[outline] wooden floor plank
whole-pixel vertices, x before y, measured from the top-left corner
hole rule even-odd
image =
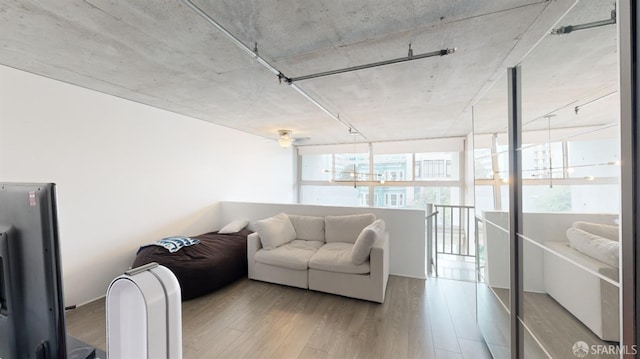
[[[327,353],[323,351],[307,347],[306,346],[298,358],[299,359],[324,359],[327,357]]]
[[[299,305],[294,308],[295,313],[290,320],[294,327],[270,356],[274,358],[295,358],[300,356],[304,351],[310,339],[324,314],[332,305],[332,298],[329,296],[309,291],[306,290],[300,301]]]
[[[444,294],[444,288],[443,281],[429,278],[427,284],[426,296],[428,300],[429,313],[432,329],[432,336],[435,348],[456,353],[461,353],[454,325],[452,321]]]
[[[382,346],[381,351],[381,357],[386,358],[393,357],[404,358],[408,358],[409,328],[408,324],[409,318],[414,314],[409,312],[411,301],[411,293],[409,289],[410,278],[399,278],[390,285],[390,291],[384,305],[386,306],[386,314],[383,322],[380,341]]]
[[[359,358],[485,358],[486,348],[482,340],[470,340],[478,330],[473,319],[473,311],[469,306],[468,292],[460,285],[440,279],[431,278],[427,280],[390,276],[385,303],[381,304],[312,291],[245,279],[232,284],[214,293],[182,303],[183,329],[183,358],[302,358],[306,359]],[[68,333],[103,350],[106,346],[104,298],[67,312],[67,325]]]
[[[461,348],[463,359],[490,359],[492,358],[491,354],[488,349],[484,342],[465,339],[463,338],[459,338],[459,343]]]
[[[88,343],[101,350],[106,351],[106,332],[105,299],[104,297],[72,310],[66,311],[66,323],[67,333],[77,338],[86,343]]]
[[[411,303],[409,309],[410,316],[408,317],[409,339],[407,352],[409,358],[435,358],[435,348],[432,334],[432,330],[439,330],[439,328],[433,328],[429,314],[428,301],[426,297],[426,281],[410,280],[411,290]]]
[[[435,358],[438,359],[463,359],[463,357],[460,353],[447,351],[442,349],[437,348],[435,351]]]
[[[475,341],[482,341],[482,335],[476,325],[475,304],[475,283],[460,281],[452,281],[442,281],[438,283],[443,289],[444,295],[447,299],[447,304],[449,312],[457,337]]]
[[[329,353],[332,348],[335,344],[338,338],[345,335],[358,306],[358,300],[348,298],[338,299],[340,297],[335,297],[329,311],[324,313],[307,345],[312,348],[321,350]]]

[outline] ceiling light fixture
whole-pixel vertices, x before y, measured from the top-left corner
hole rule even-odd
[[[357,167],[357,158],[356,137],[359,133],[353,128],[349,128],[349,134],[353,136],[354,142],[354,161],[352,166],[352,170],[343,170],[339,171],[335,170],[324,169],[323,172],[332,174],[329,183],[339,183],[344,182],[353,183],[353,189],[357,188],[358,183],[362,184],[377,183],[384,184],[385,182],[382,174],[369,172],[358,172]],[[338,174],[342,177],[346,177],[351,179],[337,179]]]
[[[291,130],[287,130],[281,129],[282,130],[278,130],[279,137],[278,142],[281,148],[289,148],[295,140],[292,136],[292,132]]]

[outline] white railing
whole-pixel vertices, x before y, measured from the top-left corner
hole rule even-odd
[[[431,275],[435,270],[435,275],[438,276],[438,265],[439,255],[448,255],[462,257],[471,257],[475,258],[477,254],[477,242],[475,234],[474,206],[458,205],[444,205],[428,204],[426,220],[427,260],[428,275]]]

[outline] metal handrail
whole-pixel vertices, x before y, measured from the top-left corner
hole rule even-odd
[[[472,237],[471,216],[471,211],[476,207],[468,205],[428,205],[428,209],[432,208],[436,209],[425,217],[427,222],[428,251],[429,259],[427,263],[429,265],[428,272],[432,272],[431,264],[435,269],[435,275],[438,276],[438,255],[443,254],[464,257],[471,257],[475,258],[478,252],[477,241],[477,236],[474,230]],[[440,213],[443,217],[441,225],[442,229],[440,232],[438,217]],[[439,248],[439,231],[442,236],[442,249]],[[457,231],[457,241],[454,237],[454,231]],[[446,220],[448,214],[449,224]],[[457,218],[457,222],[453,221]]]
[[[425,219],[429,219],[429,218],[433,217],[439,213],[440,212],[436,211],[434,212],[433,212],[425,217]]]
[[[475,207],[476,206],[464,205],[439,205],[441,204],[435,205],[434,203],[434,207],[449,208],[457,208],[474,209]]]

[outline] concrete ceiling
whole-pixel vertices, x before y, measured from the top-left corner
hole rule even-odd
[[[460,136],[471,132],[471,107],[505,71],[505,67],[515,65],[573,4],[574,0],[404,0],[382,1],[359,0],[235,1],[194,0],[195,4],[251,48],[257,43],[259,54],[289,78],[407,56],[409,43],[416,55],[446,48],[457,48],[454,54],[299,82],[299,86],[345,122],[351,124],[370,141],[383,141]],[[310,137],[303,144],[347,143],[352,141],[347,129],[258,64],[180,0],[130,1],[96,0],[66,0],[18,1],[0,0],[0,64],[34,73],[272,139],[277,138],[277,129],[292,129],[295,137]],[[600,19],[607,16],[613,1],[592,11]]]
[[[615,125],[619,124],[617,27],[608,25],[561,35],[550,35],[541,40],[520,63],[522,75],[523,131],[545,130],[550,128],[570,128],[590,126]],[[506,133],[508,127],[507,90],[507,76],[502,76],[495,84],[474,106],[475,130],[480,133]],[[608,19],[614,6],[614,2],[595,0],[582,0],[567,13],[554,28],[562,26],[584,24]]]

